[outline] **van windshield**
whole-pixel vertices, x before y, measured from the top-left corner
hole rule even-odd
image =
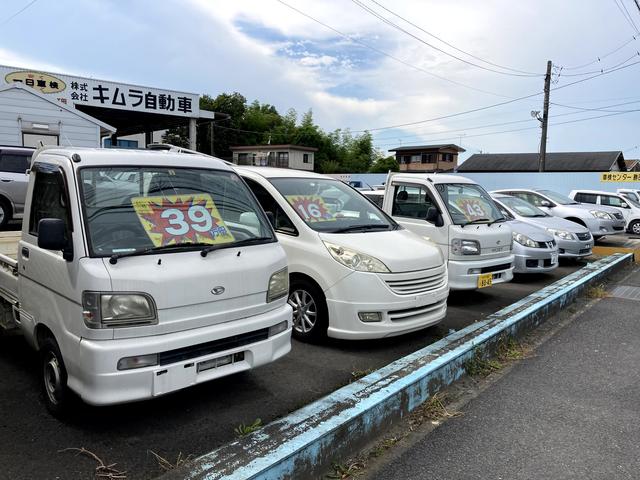
[[[502,222],[506,220],[494,202],[489,195],[483,188],[476,184],[458,183],[460,184],[436,184],[435,187],[447,208],[454,224],[459,225]]]
[[[207,169],[166,167],[127,167],[87,167],[80,169],[80,187],[86,231],[92,256],[100,256],[141,254],[152,249],[164,249],[168,252],[214,246],[221,248],[242,244],[266,243],[275,241],[275,237],[264,214],[242,180],[233,172]]]
[[[397,229],[398,225],[381,210],[352,188],[342,182],[336,180],[317,178],[275,178],[270,181],[306,224],[315,231],[331,233],[342,233],[364,231],[377,231]]]

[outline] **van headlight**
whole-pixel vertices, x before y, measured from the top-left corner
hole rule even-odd
[[[514,241],[524,246],[530,247],[533,248],[539,248],[538,243],[534,241],[527,236],[523,234],[514,232],[512,232],[513,238]]]
[[[343,265],[354,270],[359,271],[375,273],[389,273],[390,271],[386,265],[377,258],[325,241],[324,244],[333,258]]]
[[[90,328],[105,328],[124,327],[157,324],[158,320],[156,307],[152,297],[144,293],[129,292],[113,293],[84,291],[82,299],[83,307],[83,316],[86,326]]]
[[[590,212],[592,215],[593,216],[600,219],[612,219],[613,217],[608,213],[603,211],[595,210],[590,210]]]
[[[572,232],[561,230],[551,228],[547,228],[546,230],[553,235],[559,238],[566,240],[575,240],[576,238]]]
[[[474,240],[458,239],[452,239],[452,253],[455,255],[479,255],[481,251],[480,245],[478,241]]]
[[[275,300],[283,297],[287,295],[289,291],[289,281],[288,268],[286,267],[271,275],[268,286],[267,295],[267,303],[271,302]]]

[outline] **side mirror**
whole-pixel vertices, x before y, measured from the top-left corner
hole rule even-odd
[[[433,223],[436,227],[440,227],[444,225],[444,222],[442,216],[435,207],[430,207],[427,212],[426,219],[428,222]]]
[[[622,204],[621,202],[621,207],[627,209],[631,208],[630,207],[629,204],[628,204],[624,202]]]
[[[274,229],[275,227],[275,217],[273,212],[269,211],[265,211],[265,213],[269,222]]]
[[[540,206],[544,207],[549,208],[552,206],[550,202],[546,200],[542,200],[540,204]]]
[[[40,220],[38,224],[38,247],[48,250],[63,251],[63,258],[68,261],[73,259],[73,251],[68,248],[69,243],[66,234],[65,222],[61,219],[55,218],[46,218]]]

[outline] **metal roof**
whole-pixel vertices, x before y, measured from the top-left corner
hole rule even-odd
[[[463,152],[467,151],[463,148],[454,144],[436,144],[432,145],[428,145],[408,146],[397,147],[389,150],[390,151],[409,151],[425,149],[440,149],[449,148],[457,150],[459,152]]]
[[[545,171],[553,172],[572,171],[578,172],[595,171],[611,171],[616,165],[620,171],[627,171],[622,151],[610,151],[608,152],[555,152],[546,154]],[[458,167],[457,172],[531,172],[538,171],[538,153],[504,153],[502,154],[474,154]]]

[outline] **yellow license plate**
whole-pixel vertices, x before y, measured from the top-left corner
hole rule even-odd
[[[482,274],[478,276],[477,284],[478,288],[483,288],[488,287],[492,285],[492,280],[493,276],[492,273],[485,273],[487,274]]]

